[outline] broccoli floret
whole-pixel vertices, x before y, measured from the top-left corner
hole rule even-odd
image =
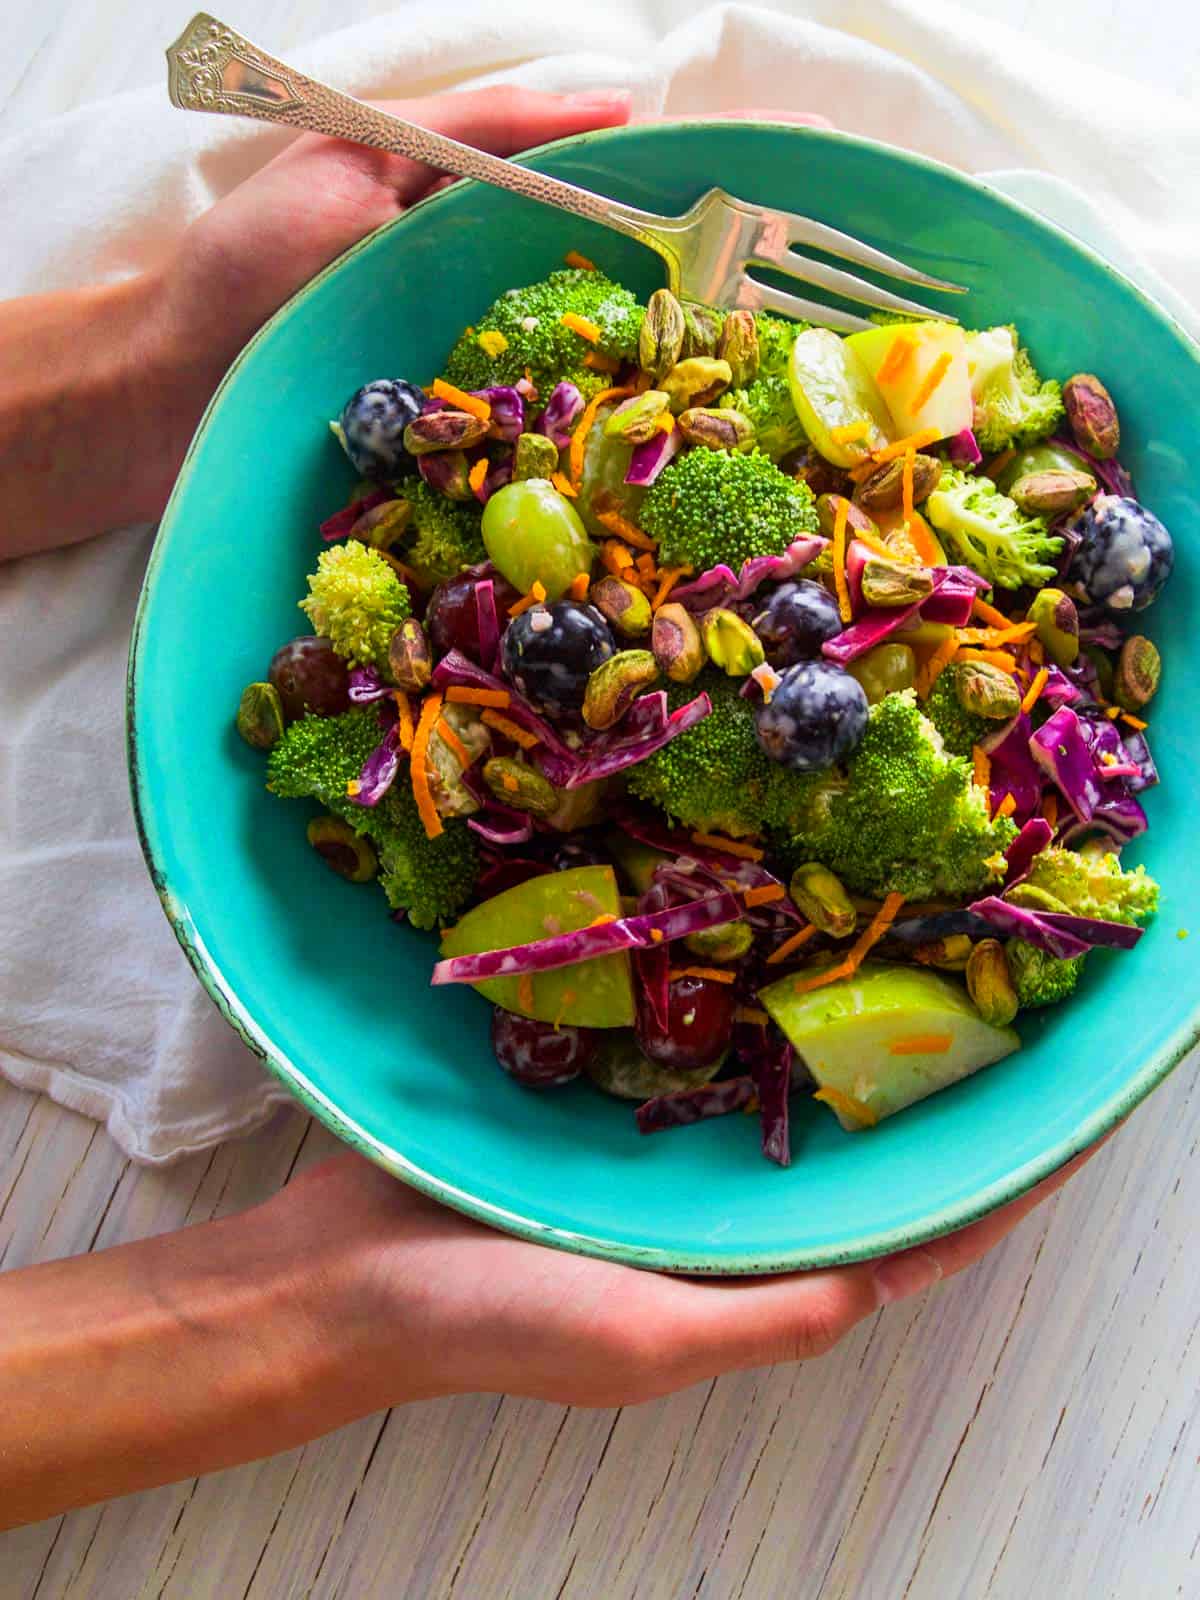
[[[409,591],[378,552],[353,539],[323,551],[318,560],[318,571],[308,577],[310,596],[299,603],[310,619],[316,632],[330,639],[335,651],[352,663],[386,666],[389,640],[396,627],[411,613]]]
[[[946,896],[956,900],[977,894],[1004,873],[1003,852],[1017,831],[1010,819],[989,819],[986,794],[974,785],[968,763],[947,753],[935,728],[919,711],[913,691],[889,694],[873,708],[863,743],[848,765],[844,788],[827,778],[808,792],[806,812],[780,846],[789,860],[819,860],[835,871],[852,891],[877,897],[896,891],[918,900]]]
[[[477,502],[456,502],[436,492],[417,475],[402,481],[397,493],[412,505],[412,517],[403,558],[422,586],[428,588],[454,575],[463,567],[482,562],[487,558],[481,534],[481,508]]]
[[[722,407],[739,411],[755,424],[757,447],[774,461],[806,444],[806,437],[793,403],[788,376],[792,346],[798,333],[809,325],[758,313],[755,317],[759,338],[759,368],[755,379],[747,386],[726,392],[717,403]]]
[[[1096,850],[1075,851],[1057,848],[1046,850],[1034,858],[1025,882],[1060,900],[1073,915],[1134,925],[1142,924],[1157,911],[1159,888],[1143,867],[1124,869],[1115,853]]]
[[[1068,959],[1057,958],[1017,939],[1007,941],[1005,948],[1009,970],[1016,992],[1019,1006],[1023,1009],[1031,1009],[1053,1004],[1067,998],[1075,991],[1086,958],[1082,955]]]
[[[267,788],[282,798],[313,797],[331,809],[345,802],[347,781],[357,778],[362,766],[383,738],[375,709],[358,708],[330,717],[308,716],[291,724],[269,754],[267,768]]]
[[[611,376],[584,365],[584,357],[591,351],[622,361],[634,358],[644,311],[633,295],[597,270],[560,269],[539,282],[502,294],[469,331],[463,333],[449,356],[445,374],[450,383],[468,390],[516,383],[527,370],[544,398],[558,381],[571,381],[588,397],[611,383]],[[561,322],[565,313],[578,316],[600,328],[600,337],[594,344]]]
[[[793,540],[819,531],[814,501],[808,486],[788,477],[758,450],[743,455],[697,447],[684,453],[665,469],[647,493],[640,513],[641,527],[659,542],[659,563],[688,565],[698,573],[723,562],[736,570],[751,557],[782,553]]]
[[[973,429],[981,449],[989,453],[1027,446],[1052,435],[1065,416],[1059,383],[1040,380],[1026,349],[1021,347],[1015,326],[1001,326],[967,334],[966,350],[974,407]]]
[[[923,705],[924,714],[937,730],[947,751],[952,755],[964,757],[970,756],[974,747],[997,730],[998,724],[965,710],[956,693],[957,668],[952,664],[940,673],[932,691]]]
[[[1024,585],[1039,587],[1053,580],[1057,572],[1054,563],[1063,548],[1063,539],[1050,535],[1044,518],[1026,515],[987,478],[952,469],[944,472],[936,489],[928,497],[924,512],[951,554],[999,588],[1016,589]]]

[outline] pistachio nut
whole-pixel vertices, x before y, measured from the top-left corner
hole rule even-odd
[[[1133,636],[1126,639],[1119,656],[1114,679],[1113,696],[1115,703],[1130,713],[1138,713],[1146,707],[1157,691],[1161,676],[1161,656],[1156,646],[1145,636]]]
[[[607,576],[591,587],[588,599],[605,617],[617,632],[628,637],[639,637],[650,630],[652,618],[649,600],[643,592],[632,584],[614,576]]]
[[[731,962],[739,959],[750,950],[755,935],[748,922],[741,921],[717,925],[686,936],[683,942],[690,953],[707,962]]]
[[[1036,595],[1027,612],[1027,621],[1036,624],[1037,636],[1050,660],[1059,667],[1072,666],[1079,656],[1079,619],[1075,602],[1064,592],[1056,588],[1045,588]]]
[[[470,463],[464,450],[444,450],[417,456],[418,471],[423,481],[436,492],[456,501],[469,501],[475,498],[469,479]]]
[[[954,692],[961,707],[971,715],[998,722],[1007,721],[1019,713],[1021,702],[1021,693],[1014,679],[1000,668],[988,662],[963,662],[952,667]]]
[[[537,478],[548,479],[559,467],[559,451],[553,441],[544,434],[523,432],[518,437],[515,443],[513,462],[513,481],[524,481]]]
[[[993,1026],[1004,1027],[1011,1023],[1017,1012],[1018,1000],[1003,947],[996,939],[984,939],[975,945],[966,964],[966,981],[969,994],[984,1021]]]
[[[712,663],[730,676],[746,676],[766,659],[762,642],[751,626],[732,610],[717,607],[705,613],[701,623],[704,646]]]
[[[1117,453],[1120,441],[1119,419],[1114,402],[1104,384],[1094,374],[1082,373],[1071,377],[1063,387],[1062,397],[1072,432],[1077,442],[1092,455],[1101,460],[1109,459]]]
[[[618,439],[633,446],[649,441],[659,429],[659,419],[669,408],[669,396],[661,390],[650,389],[625,401],[609,415],[603,426],[604,437]]]
[[[441,816],[467,816],[479,810],[480,803],[475,791],[463,781],[464,771],[475,764],[491,747],[491,732],[481,720],[476,707],[451,703],[443,706],[441,716],[430,736],[427,749],[427,775],[433,804]],[[453,744],[443,734],[443,723],[453,736]]]
[[[618,652],[594,670],[588,680],[582,710],[583,721],[594,730],[604,730],[617,725],[640,692],[658,680],[659,668],[652,651],[632,649]]]
[[[821,863],[811,862],[800,866],[793,872],[789,887],[790,896],[803,915],[821,932],[838,939],[847,937],[855,931],[857,912],[839,878]]]
[[[841,495],[830,493],[820,494],[816,501],[816,510],[820,532],[827,538],[832,537],[836,523],[839,507],[844,503],[847,509],[847,529],[849,534],[864,532],[878,538],[878,528],[863,508]]]
[[[558,807],[560,795],[544,776],[526,762],[506,757],[492,757],[483,765],[482,776],[489,790],[503,803],[516,809],[543,817],[551,815]]]
[[[705,406],[730,386],[731,372],[729,364],[723,360],[709,357],[693,357],[676,363],[662,380],[662,386],[669,398],[671,409],[677,415],[686,409]]]
[[[912,955],[917,963],[942,970],[960,972],[965,970],[973,949],[971,938],[964,934],[950,934],[915,947]]]
[[[265,750],[273,747],[284,734],[284,719],[281,698],[274,684],[267,682],[255,682],[247,686],[241,695],[236,718],[237,733],[252,747]]]
[[[368,837],[357,834],[349,824],[333,816],[323,816],[312,819],[307,826],[307,837],[310,844],[332,870],[349,881],[359,883],[371,881],[378,871],[378,858]]]
[[[859,484],[854,497],[857,503],[869,511],[882,511],[902,506],[905,463],[902,456],[882,464]],[[913,504],[919,504],[936,488],[944,470],[944,464],[936,458],[918,453],[913,458]]]
[[[488,423],[472,414],[447,407],[441,410],[425,413],[415,418],[406,427],[403,435],[405,448],[414,456],[449,450],[467,449],[483,440],[488,434]]]
[[[731,383],[733,387],[743,387],[753,382],[758,373],[760,358],[758,330],[753,311],[741,309],[729,312],[725,317],[716,349],[716,355],[728,363],[732,372]]]
[[[890,608],[912,605],[926,599],[933,591],[933,576],[927,569],[887,558],[872,556],[864,564],[861,575],[862,597],[868,606]]]
[[[699,674],[706,661],[704,645],[695,620],[682,604],[670,602],[661,606],[654,615],[651,633],[651,647],[659,667],[670,681],[682,683],[690,682]]]
[[[754,423],[742,413],[732,408],[690,407],[679,415],[678,424],[682,436],[688,443],[714,449],[736,451],[752,448],[756,433]]]
[[[679,301],[669,289],[658,289],[651,295],[639,334],[638,347],[638,365],[658,383],[681,358],[686,328],[684,313]]]
[[[409,616],[394,630],[389,641],[388,662],[391,678],[397,687],[408,693],[421,693],[429,685],[433,665],[431,648],[423,625],[419,619]]]
[[[685,327],[684,341],[678,359],[684,359],[696,356],[711,356],[717,353],[716,349],[722,326],[721,313],[699,302],[682,302]]]
[[[397,498],[380,503],[364,512],[353,524],[349,537],[358,540],[375,549],[384,550],[390,549],[405,533],[412,519],[413,509],[411,502],[403,498]]]
[[[1054,518],[1078,510],[1096,491],[1096,480],[1091,474],[1081,471],[1060,469],[1027,473],[1015,481],[1008,490],[1008,496],[1027,514]]]

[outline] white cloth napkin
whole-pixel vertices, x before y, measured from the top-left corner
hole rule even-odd
[[[770,6],[716,5],[699,12],[678,0],[447,5],[423,0],[292,53],[300,67],[362,96],[415,95],[503,79],[546,90],[630,86],[637,111],[684,115],[746,107],[822,111],[843,129],[902,145],[978,173],[1003,168],[992,180],[1117,256],[1187,319],[1186,301],[1200,302],[1200,112],[1180,100],[1073,63],[937,0],[805,0]],[[255,1127],[288,1095],[235,1040],[199,988],[172,937],[143,868],[128,804],[122,728],[125,657],[136,596],[152,535],[147,528],[120,531],[92,544],[0,567],[0,1072],[98,1120],[134,1159],[160,1163]],[[5,248],[0,257],[0,297],[123,276],[144,266],[196,215],[278,150],[283,137],[272,129],[172,112],[161,88],[128,94],[59,118],[0,144],[0,191],[5,197]]]

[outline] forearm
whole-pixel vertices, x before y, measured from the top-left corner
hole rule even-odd
[[[378,1353],[393,1350],[401,1329],[376,1327],[369,1297],[358,1297],[349,1287],[354,1255],[308,1226],[296,1227],[285,1196],[241,1216],[96,1254],[0,1276],[0,1527],[36,1520],[64,1509],[251,1460],[297,1445],[391,1402],[442,1392],[415,1349],[396,1393]]]

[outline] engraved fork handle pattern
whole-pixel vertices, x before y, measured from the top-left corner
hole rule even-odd
[[[633,237],[656,251],[666,260],[673,285],[678,283],[678,266],[669,245],[659,236],[667,221],[407,122],[309,78],[275,58],[208,13],[198,13],[167,52],[169,99],[177,108],[238,116],[248,116],[393,152],[461,177],[478,179],[578,215]]]

